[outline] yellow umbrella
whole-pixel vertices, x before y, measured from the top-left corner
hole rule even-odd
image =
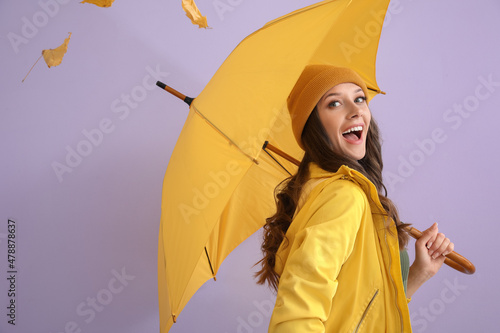
[[[306,64],[330,64],[354,68],[365,81],[373,96],[380,92],[375,79],[375,61],[381,28],[389,0],[328,0],[296,11],[270,22],[243,40],[228,57],[198,97],[191,103],[188,117],[169,162],[163,184],[162,209],[159,243],[159,304],[161,333],[168,331],[187,302],[203,283],[216,276],[220,264],[233,249],[262,226],[275,207],[273,192],[276,185],[288,176],[282,166],[292,172],[297,166],[281,157],[275,157],[279,164],[269,154],[263,153],[263,144],[267,140],[299,161],[303,154],[293,138],[286,103],[286,98]]]

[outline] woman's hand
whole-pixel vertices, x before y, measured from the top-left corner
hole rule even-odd
[[[424,231],[422,235],[415,243],[415,259],[410,268],[407,285],[407,297],[410,298],[420,286],[432,277],[438,272],[445,260],[445,255],[453,251],[454,245],[443,233],[439,233],[437,223],[434,223],[431,227]]]

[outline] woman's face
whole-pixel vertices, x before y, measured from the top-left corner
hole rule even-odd
[[[332,143],[335,152],[349,157],[356,160],[360,160],[365,156],[366,150],[366,138],[371,118],[371,114],[367,104],[365,95],[362,89],[358,86],[352,83],[343,83],[333,87],[323,95],[317,105],[319,117]]]

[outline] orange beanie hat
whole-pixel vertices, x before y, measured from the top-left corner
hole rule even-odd
[[[301,134],[309,116],[323,95],[334,86],[343,83],[353,83],[359,86],[363,91],[368,101],[368,93],[366,85],[360,76],[354,71],[348,68],[340,67],[336,67],[329,65],[310,65],[306,66],[291,92],[287,100],[288,109],[290,113],[293,133],[300,147],[304,150],[301,140]]]

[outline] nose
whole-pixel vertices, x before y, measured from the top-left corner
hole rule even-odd
[[[364,110],[362,106],[355,103],[351,103],[351,104],[349,107],[348,115],[347,115],[349,119],[357,118],[362,116],[364,112]]]

